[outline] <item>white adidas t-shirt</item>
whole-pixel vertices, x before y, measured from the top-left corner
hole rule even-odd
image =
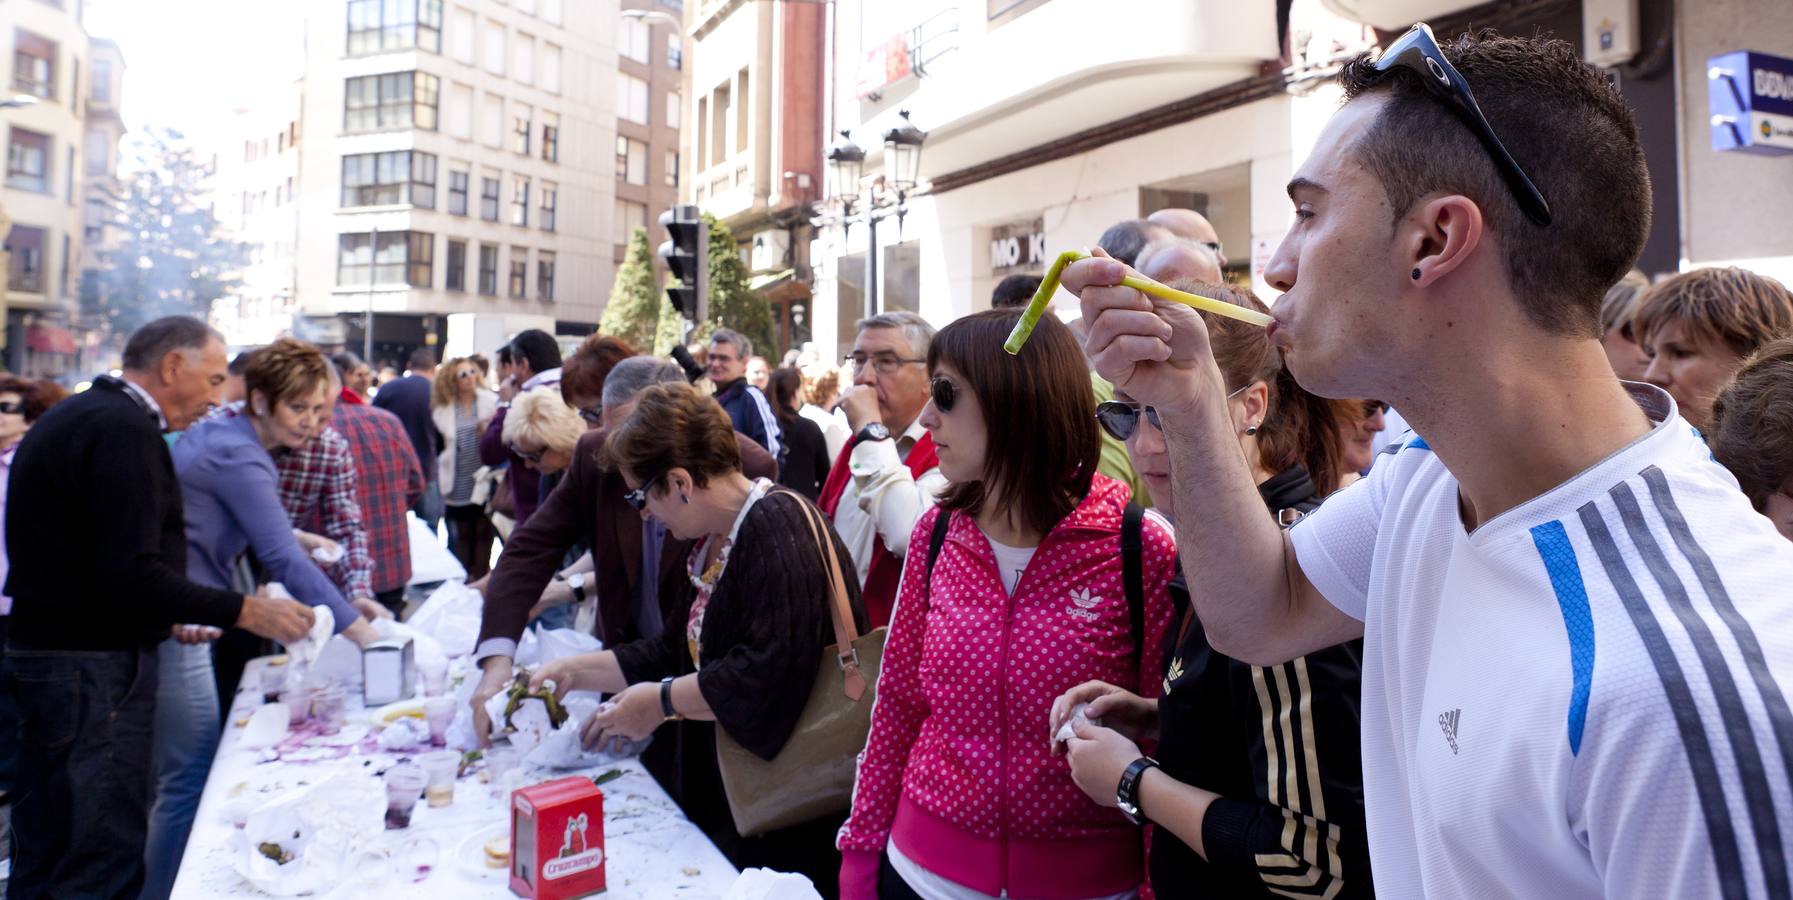
[[[1793,690],[1793,547],[1749,503],[1661,389],[1627,385],[1655,426],[1649,434],[1564,484],[1466,534],[1459,515],[1457,482],[1422,440],[1411,437],[1363,481],[1334,496],[1291,530],[1302,571],[1335,606],[1366,623],[1361,732],[1369,837],[1377,895],[1385,897],[1592,898],[1787,896],[1793,845],[1793,722],[1786,691]]]

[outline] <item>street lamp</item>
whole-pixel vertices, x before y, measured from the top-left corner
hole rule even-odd
[[[0,100],[0,109],[13,108],[19,108],[34,105],[39,102],[40,98],[32,94],[20,93],[8,99]]]
[[[907,110],[900,110],[901,123],[884,133],[884,183],[897,193],[894,203],[887,200],[881,203],[875,186],[867,190],[863,211],[868,234],[863,292],[865,317],[875,316],[879,310],[877,260],[879,248],[876,234],[877,222],[893,213],[897,218],[900,236],[907,195],[919,183],[920,156],[927,134],[914,126]],[[865,151],[851,140],[850,132],[843,130],[841,140],[830,147],[827,156],[832,192],[842,202],[842,228],[849,228],[853,222],[856,202],[864,172]]]
[[[632,9],[621,11],[620,16],[626,19],[658,19],[668,24],[681,33],[684,25],[681,19],[665,11]]]

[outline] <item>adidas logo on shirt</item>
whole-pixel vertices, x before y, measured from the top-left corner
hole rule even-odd
[[[1069,595],[1072,605],[1068,611],[1071,616],[1088,621],[1094,621],[1100,616],[1094,609],[1103,602],[1101,597],[1093,594],[1088,588],[1077,590],[1072,590]]]
[[[1440,714],[1438,720],[1445,737],[1454,755],[1458,753],[1457,733],[1461,710],[1457,708]]]

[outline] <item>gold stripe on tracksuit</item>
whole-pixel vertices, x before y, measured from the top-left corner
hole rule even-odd
[[[1332,899],[1343,887],[1336,826],[1326,820],[1324,796],[1315,747],[1311,688],[1304,657],[1281,666],[1250,668],[1262,715],[1268,802],[1281,807],[1285,818],[1280,841],[1285,853],[1255,855],[1262,882],[1275,894],[1300,898],[1316,896]],[[1292,757],[1299,752],[1301,765],[1294,764]],[[1292,869],[1296,872],[1271,872]]]

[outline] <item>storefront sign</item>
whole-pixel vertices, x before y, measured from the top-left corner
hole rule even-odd
[[[909,33],[904,31],[867,51],[858,71],[856,90],[857,98],[864,99],[878,93],[909,76],[912,72]]]
[[[990,242],[991,272],[996,275],[1003,275],[1019,269],[1037,269],[1042,265],[1046,257],[1042,218],[1036,218],[1031,221],[1001,226],[993,229]]]
[[[1708,59],[1711,141],[1713,149],[1720,151],[1738,150],[1767,155],[1793,154],[1793,59],[1746,51],[1738,51]]]

